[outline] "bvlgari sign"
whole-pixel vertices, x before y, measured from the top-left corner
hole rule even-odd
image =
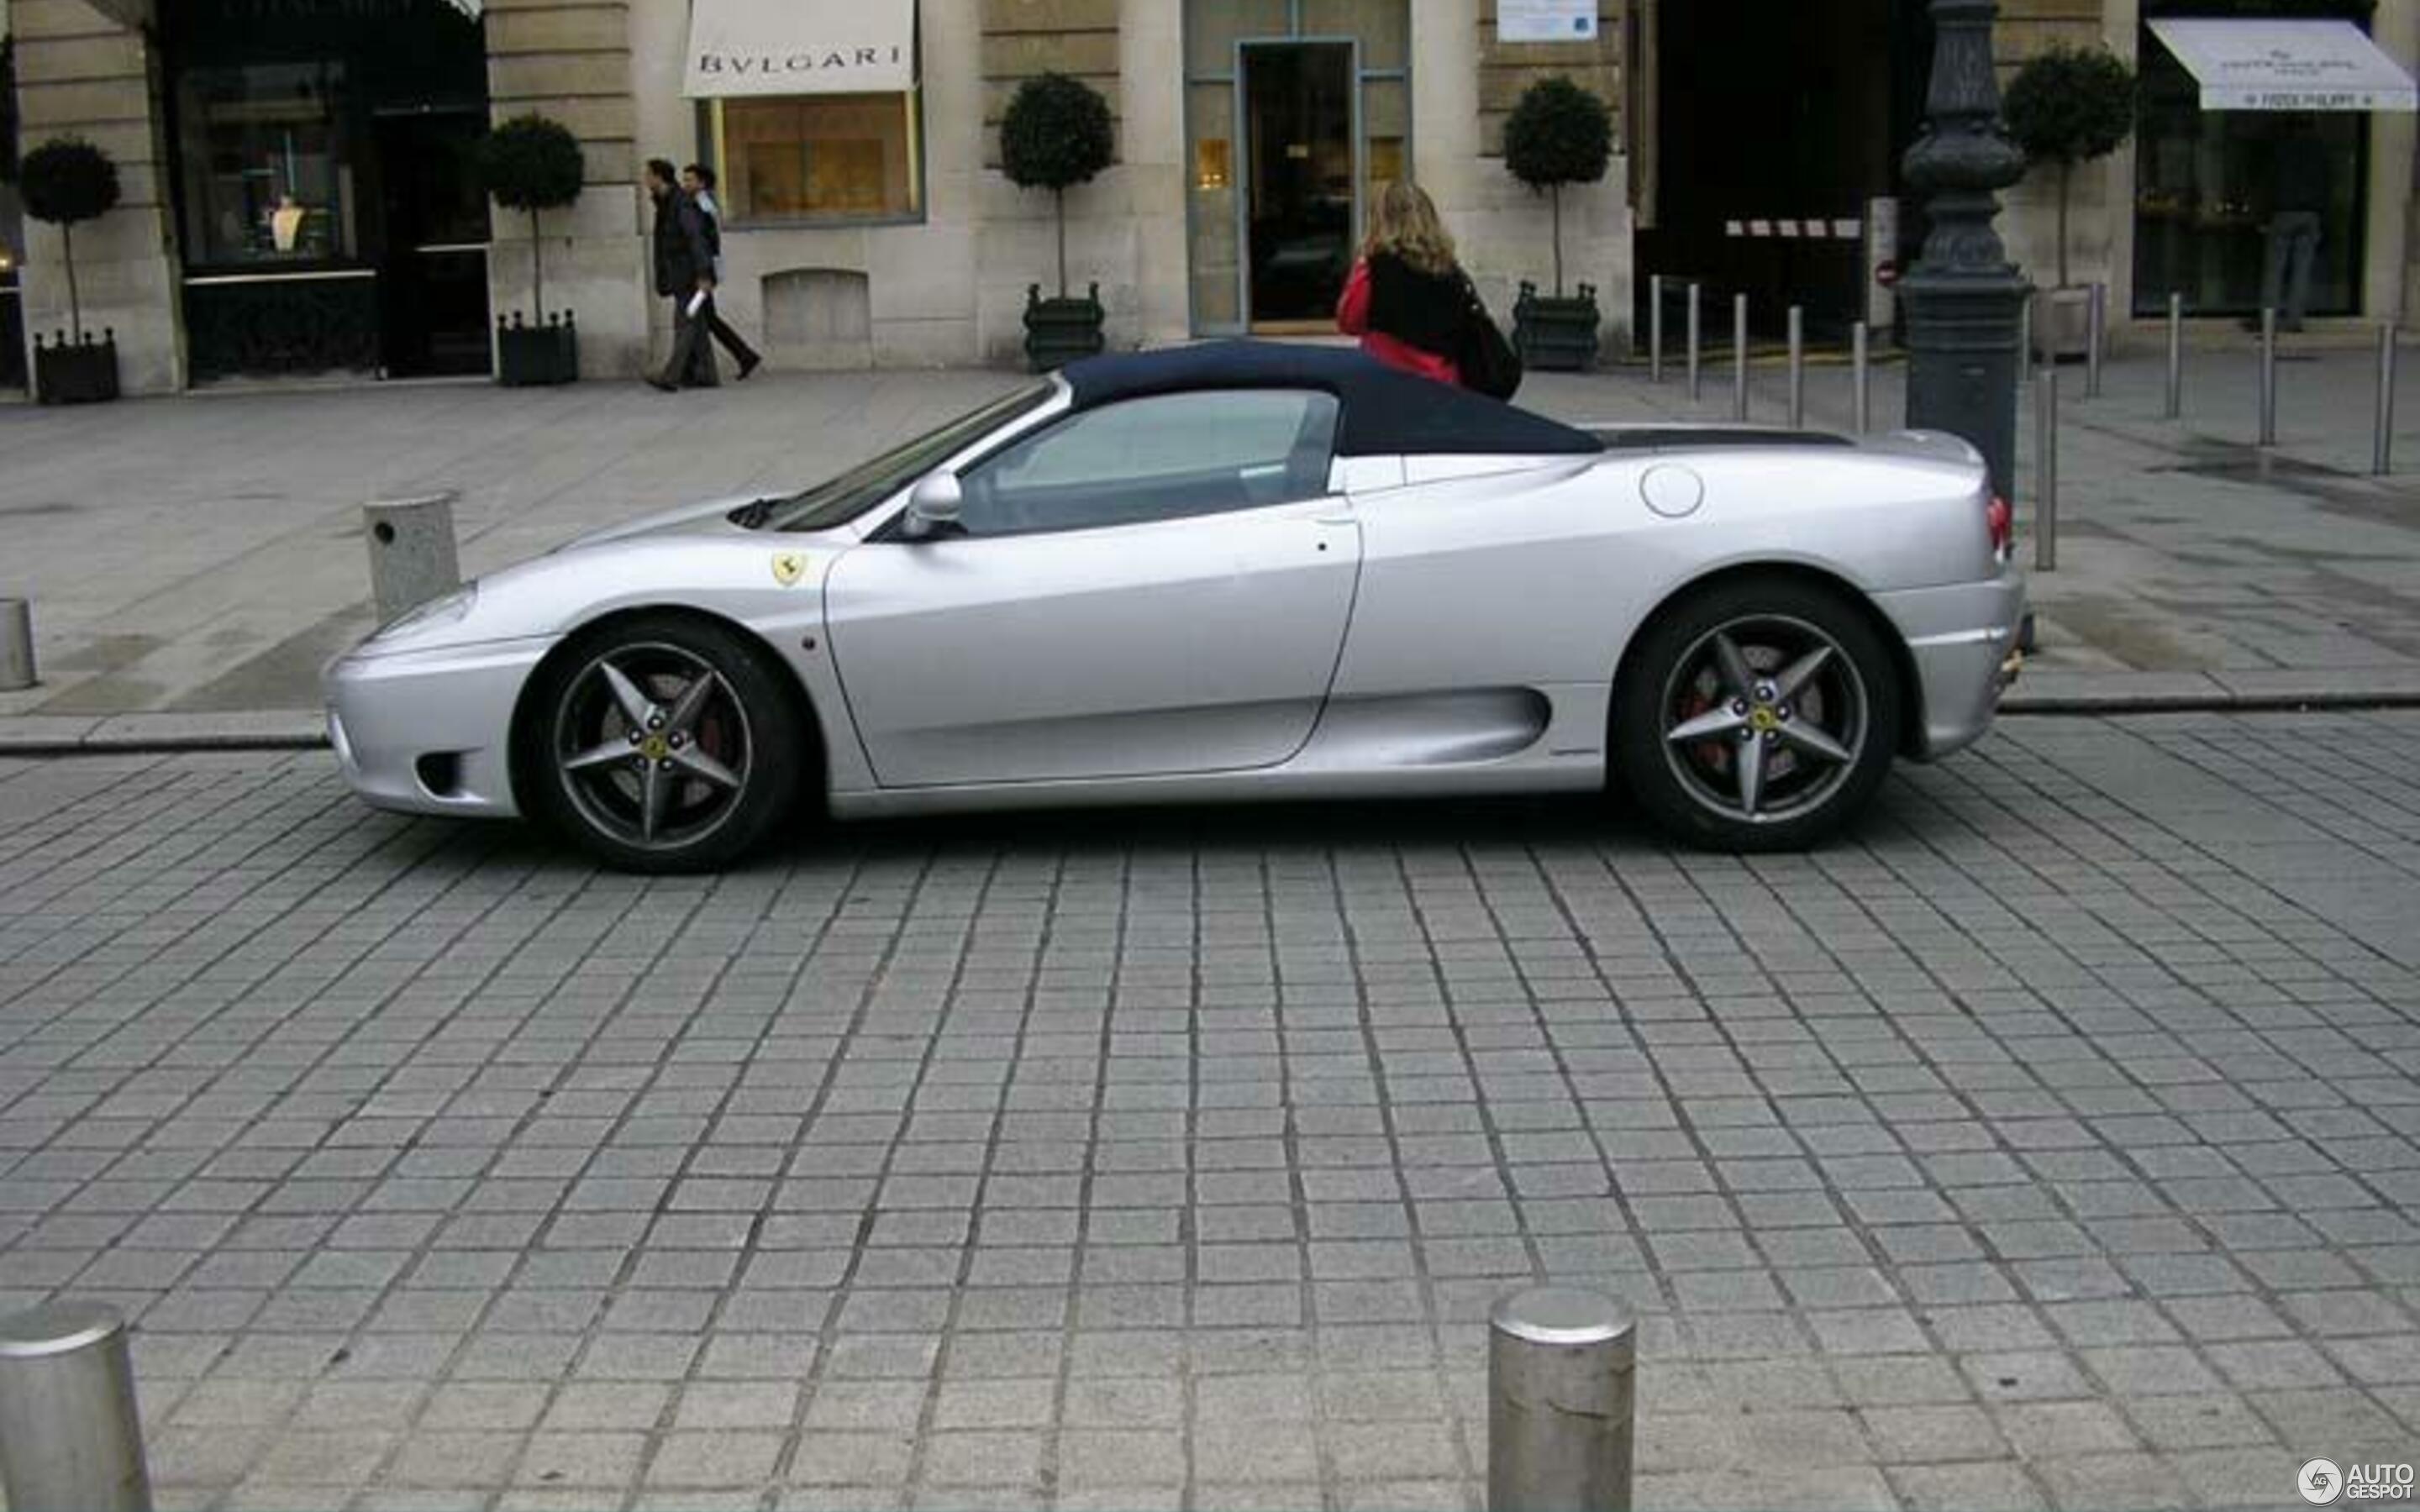
[[[914,0],[693,0],[684,92],[692,98],[902,91],[914,83]]]

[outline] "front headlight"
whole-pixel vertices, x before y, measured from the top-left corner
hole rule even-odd
[[[364,644],[388,641],[419,630],[458,622],[468,616],[477,600],[476,580],[414,607],[377,629]]]

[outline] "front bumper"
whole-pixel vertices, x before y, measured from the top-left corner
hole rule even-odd
[[[349,786],[374,807],[407,812],[477,817],[513,817],[519,813],[512,788],[509,749],[512,714],[529,674],[554,642],[550,638],[370,655],[356,651],[330,665],[323,677],[331,743]]]
[[[1921,760],[1938,759],[1972,744],[1987,731],[2002,694],[2023,665],[2017,643],[2026,605],[2024,575],[2012,564],[2005,564],[1996,578],[1973,582],[1875,594],[1875,602],[1899,629],[1916,672],[1922,717],[1913,755]]]

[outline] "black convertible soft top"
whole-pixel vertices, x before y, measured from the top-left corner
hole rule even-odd
[[[1063,369],[1078,410],[1138,396],[1216,389],[1280,387],[1315,389],[1334,393],[1341,404],[1336,451],[1343,455],[1445,454],[1591,454],[1604,449],[1593,435],[1472,392],[1393,369],[1355,349],[1253,341],[1222,341],[1081,360]]]

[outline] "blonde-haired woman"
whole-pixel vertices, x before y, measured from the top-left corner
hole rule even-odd
[[[1367,234],[1337,307],[1339,330],[1360,337],[1361,349],[1388,365],[1444,382],[1458,383],[1461,377],[1455,362],[1466,300],[1465,277],[1456,261],[1453,243],[1426,192],[1404,180],[1388,181],[1376,196]]]

